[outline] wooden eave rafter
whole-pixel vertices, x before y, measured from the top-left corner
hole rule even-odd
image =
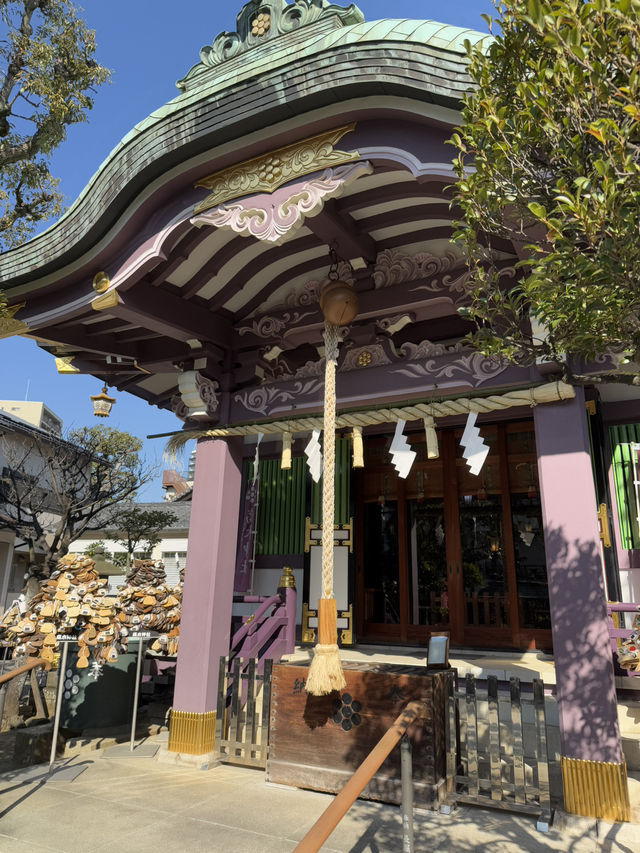
[[[366,229],[358,225],[349,214],[340,211],[335,200],[331,199],[324,206],[323,210],[317,215],[307,220],[307,226],[321,242],[333,248],[338,256],[351,261],[358,260],[371,263],[375,261],[378,253],[378,248],[376,242],[369,234]]]
[[[140,283],[133,289],[123,294],[117,293],[117,304],[108,307],[109,312],[115,316],[153,331],[162,336],[186,342],[195,338],[202,341],[211,341],[226,349],[231,346],[232,326],[227,320],[214,314],[208,316],[184,299],[172,296],[161,288],[154,288],[144,283]]]

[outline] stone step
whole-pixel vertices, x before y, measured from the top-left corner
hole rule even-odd
[[[640,701],[625,699],[618,701],[618,720],[623,750],[628,770],[633,771],[640,771]]]
[[[122,727],[114,729],[97,730],[87,729],[80,736],[67,740],[63,756],[68,757],[75,756],[88,752],[107,749],[116,745],[128,743],[130,739],[130,727]],[[146,724],[136,729],[136,741],[151,737],[156,737],[168,731],[167,727],[157,724]]]

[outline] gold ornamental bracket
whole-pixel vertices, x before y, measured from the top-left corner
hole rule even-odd
[[[316,643],[317,624],[315,626],[310,624],[310,620],[314,620],[317,622],[317,610],[310,609],[308,604],[303,602],[302,607],[301,632],[301,644],[312,644]],[[341,610],[337,612],[337,618],[341,620],[346,620],[347,624],[345,628],[340,628],[340,643],[342,646],[349,645],[353,645],[353,606],[351,603],[347,610]]]
[[[26,306],[25,302],[7,307],[4,312],[4,316],[0,317],[0,339],[22,335],[29,332],[29,327],[25,322],[15,319],[15,314]]]
[[[334,547],[342,546],[348,548],[350,553],[353,553],[353,518],[350,518],[349,522],[342,525],[334,525]],[[305,517],[305,539],[304,550],[307,554],[312,546],[320,546],[322,535],[322,528],[318,525],[312,524],[309,517]]]
[[[81,371],[73,365],[74,354],[69,356],[55,357],[55,364],[57,373],[62,375],[69,374],[77,374]]]
[[[345,135],[355,129],[355,122],[280,148],[217,172],[198,181],[194,186],[209,189],[210,194],[194,207],[194,214],[199,214],[239,197],[261,193],[272,193],[280,187],[293,180],[323,169],[356,161],[361,157],[357,151],[349,152],[334,149],[334,145]]]
[[[605,503],[600,503],[597,514],[599,529],[599,537],[602,542],[603,547],[607,548],[611,548],[611,542],[609,525],[608,521],[607,506]]]

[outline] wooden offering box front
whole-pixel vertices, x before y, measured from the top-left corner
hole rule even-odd
[[[336,794],[340,790],[411,699],[424,702],[428,709],[427,719],[409,731],[413,749],[413,773],[415,806],[436,809],[445,792],[445,680],[451,671],[430,671],[425,668],[383,664],[344,663],[346,686],[342,691],[322,697],[308,696],[304,688],[309,667],[295,664],[279,664],[273,668],[267,781]],[[361,795],[365,798],[399,804],[401,800],[400,747],[396,746]]]

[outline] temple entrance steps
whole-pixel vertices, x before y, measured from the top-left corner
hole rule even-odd
[[[524,683],[530,683],[536,678],[543,679],[546,688],[555,688],[556,680],[555,669],[552,655],[537,651],[526,652],[496,651],[473,649],[451,649],[449,655],[450,665],[458,670],[459,677],[471,674],[481,681],[494,674],[500,681],[508,681],[512,677],[517,677]],[[415,666],[426,665],[427,646],[400,646],[359,644],[354,646],[341,648],[340,653],[342,660],[349,661],[397,664]],[[285,662],[308,661],[311,656],[311,647],[296,646],[294,652],[283,657]]]

